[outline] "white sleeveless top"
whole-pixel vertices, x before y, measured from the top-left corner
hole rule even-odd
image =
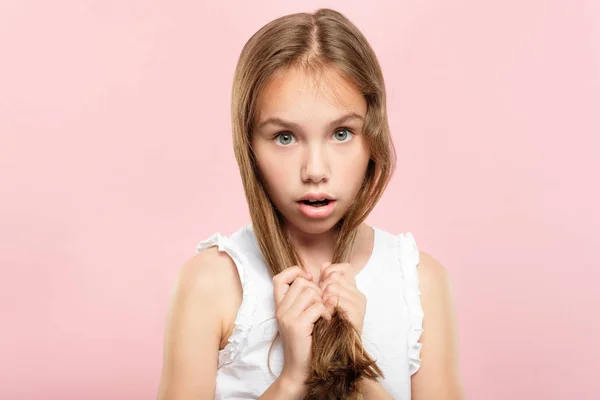
[[[419,262],[419,251],[411,233],[396,235],[374,228],[374,244],[372,253],[366,265],[356,277],[357,288],[368,298],[363,330],[363,347],[376,360],[384,375],[379,383],[397,400],[409,400],[411,396],[410,377],[419,369],[421,345],[418,341],[422,331],[423,314],[416,266]],[[250,224],[240,229],[229,237],[216,233],[196,246],[198,252],[215,245],[222,251],[228,253],[236,265],[242,285],[243,297],[235,322],[234,329],[226,347],[219,351],[215,399],[255,399],[263,394],[281,372],[283,365],[283,352],[281,340],[276,340],[268,360],[269,349],[278,330],[273,293],[272,277]]]

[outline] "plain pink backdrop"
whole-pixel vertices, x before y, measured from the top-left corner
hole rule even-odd
[[[161,367],[163,326],[171,288],[179,267],[194,254],[196,242],[217,231],[227,235],[249,220],[231,144],[229,98],[235,61],[245,41],[262,25],[280,15],[327,6],[341,10],[364,31],[381,60],[388,88],[390,121],[400,160],[390,187],[368,222],[393,233],[412,231],[420,247],[438,258],[452,274],[460,334],[462,376],[469,399],[600,399],[599,359],[599,250],[600,54],[600,4],[597,0],[423,1],[252,1],[65,1],[3,0],[0,4],[0,317],[0,399],[154,399]]]

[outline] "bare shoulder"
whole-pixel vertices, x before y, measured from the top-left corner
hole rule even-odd
[[[197,295],[216,294],[222,293],[223,289],[233,289],[239,285],[239,276],[235,265],[231,257],[214,246],[204,250],[192,257],[181,267],[175,287],[175,291],[185,291],[191,294],[196,293]]]
[[[412,377],[412,398],[416,400],[427,399],[433,399],[456,400],[464,398],[459,369],[459,360],[458,337],[450,276],[447,270],[439,261],[429,254],[421,251],[418,268],[419,282],[423,312],[423,331],[419,341],[422,345],[420,354],[421,362],[420,368]]]
[[[423,251],[419,251],[419,264],[417,268],[419,279],[420,289],[423,296],[427,296],[431,291],[438,292],[442,290],[445,291],[450,291],[451,282],[449,274],[446,268],[436,259],[431,255]]]
[[[202,251],[197,254],[181,267],[177,283],[174,289],[176,299],[178,291],[181,299],[191,300],[189,304],[193,308],[192,312],[201,311],[197,309],[208,305],[219,319],[221,341],[219,347],[228,338],[233,328],[236,316],[242,300],[242,287],[240,279],[235,263],[227,253],[220,251],[217,247],[213,246]]]
[[[241,285],[235,264],[227,254],[221,252],[215,247],[211,247],[193,256],[180,268],[177,280],[174,285],[164,332],[163,360],[158,399],[187,398],[213,398],[215,388],[218,353],[224,338],[229,332],[242,299]]]

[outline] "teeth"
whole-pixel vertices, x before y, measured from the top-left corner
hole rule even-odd
[[[307,200],[311,203],[313,203],[323,201],[326,199],[324,197],[323,199],[315,200]]]

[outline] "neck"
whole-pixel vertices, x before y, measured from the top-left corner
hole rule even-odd
[[[315,276],[319,276],[320,268],[323,263],[332,261],[334,251],[334,247],[337,231],[335,228],[322,233],[306,233],[292,226],[287,226],[286,228],[289,234],[291,242],[306,268],[309,271]]]
[[[325,262],[332,262],[333,258],[334,248],[337,231],[335,228],[325,232],[317,234],[304,232],[292,226],[287,226],[286,228],[289,234],[291,242],[307,270],[317,277],[317,282],[320,278],[320,271],[321,265]],[[359,233],[357,240],[359,245],[365,225],[364,222],[359,229]]]

